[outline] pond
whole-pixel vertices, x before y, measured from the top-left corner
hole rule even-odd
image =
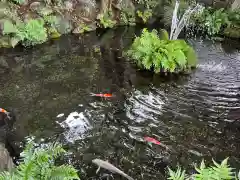
[[[218,161],[230,156],[230,165],[240,167],[240,47],[240,43],[232,41],[216,42],[199,38],[187,39],[198,53],[199,59],[199,66],[189,75],[166,77],[138,70],[130,61],[122,57],[122,52],[129,47],[135,35],[140,33],[140,28],[119,28],[114,30],[110,30],[103,34],[91,33],[81,36],[66,36],[37,47],[26,49],[19,47],[15,49],[3,50],[0,57],[0,91],[1,107],[14,109],[17,115],[17,122],[15,126],[16,143],[23,141],[26,136],[34,136],[43,143],[46,142],[61,141],[69,152],[65,160],[79,169],[81,179],[107,179],[103,177],[110,172],[102,170],[96,175],[97,167],[91,163],[92,159],[97,158],[107,160],[124,171],[135,179],[162,179],[166,176],[165,171],[167,166],[175,168],[178,163],[186,169],[192,170],[195,163],[199,163],[203,158],[210,162],[212,157]],[[168,149],[157,145],[150,146],[142,139],[146,136],[153,137],[168,146]],[[112,93],[114,97],[108,98],[91,97],[91,93]],[[113,179],[121,179],[116,174]]]

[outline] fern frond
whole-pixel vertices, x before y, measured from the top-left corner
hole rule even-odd
[[[81,179],[78,176],[77,171],[71,166],[65,165],[61,165],[63,166],[55,167],[50,171],[49,172],[48,177],[52,178],[50,179],[53,180],[62,180],[62,179],[66,180]]]
[[[132,45],[126,54],[135,61],[138,67],[148,70],[152,70],[157,73],[161,70],[173,72],[177,72],[179,70],[184,70],[190,67],[194,67],[194,63],[197,60],[190,60],[187,58],[195,58],[194,54],[194,50],[183,40],[169,40],[165,37],[166,40],[161,40],[158,35],[156,29],[149,33],[147,29],[143,29],[142,33],[140,37],[136,37]],[[166,35],[166,33],[168,32],[164,31]]]

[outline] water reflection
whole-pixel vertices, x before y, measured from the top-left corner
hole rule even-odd
[[[137,90],[133,92],[130,98],[125,102],[126,116],[130,119],[139,123],[143,122],[147,120],[151,120],[157,122],[158,122],[158,118],[162,113],[162,107],[164,104],[164,99],[163,95],[162,97],[156,94],[153,94],[151,91],[147,92],[149,94],[144,95],[141,91]]]
[[[66,120],[60,123],[60,126],[66,129],[64,133],[64,135],[67,141],[73,143],[74,143],[74,141],[84,138],[84,136],[87,130],[88,130],[92,127],[89,122],[87,118],[85,116],[83,112],[77,113],[79,112],[73,112],[69,114]]]

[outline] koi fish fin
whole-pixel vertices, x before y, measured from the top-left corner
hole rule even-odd
[[[99,172],[101,167],[99,166],[97,170],[96,169],[96,174]]]

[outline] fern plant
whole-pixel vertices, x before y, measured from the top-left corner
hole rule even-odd
[[[41,19],[32,19],[27,22],[28,23],[19,22],[15,24],[8,20],[4,21],[3,34],[4,35],[10,35],[12,38],[12,42],[11,43],[13,47],[20,41],[22,41],[25,46],[40,44],[46,41],[47,39],[47,34],[46,29],[44,26],[44,21]]]
[[[116,23],[116,21],[114,20],[112,20],[112,16],[113,16],[111,11],[109,11],[104,14],[100,14],[98,17],[98,21],[99,19],[98,25],[99,27],[108,28],[113,28]]]
[[[195,26],[200,27],[201,29],[206,31],[208,35],[213,36],[219,34],[223,28],[229,26],[230,24],[227,11],[224,9],[223,8],[221,9],[216,10],[212,8],[205,8],[202,13],[196,15],[193,19]]]
[[[135,62],[141,69],[152,70],[156,73],[161,72],[177,72],[186,70],[196,66],[197,62],[196,55],[192,47],[191,47],[183,40],[170,40],[166,39],[162,40],[160,39],[156,30],[150,32],[146,29],[144,29],[140,37],[136,37],[131,47],[127,52],[127,56],[134,60]],[[167,38],[166,34],[164,38]]]
[[[144,23],[148,23],[147,22],[149,19],[150,18],[152,17],[152,10],[148,9],[146,10],[142,11],[144,12],[137,10],[137,14],[139,18],[140,17]]]
[[[9,180],[7,179],[16,180],[29,180],[33,179],[44,180],[60,180],[64,179],[68,180],[79,179],[77,172],[71,165],[67,165],[55,166],[54,160],[61,155],[65,153],[65,151],[60,144],[49,144],[45,146],[34,148],[34,146],[33,142],[30,142],[26,147],[22,154],[21,155],[23,159],[19,166],[18,166],[11,172],[2,172],[0,175],[0,180]]]
[[[240,180],[240,171],[237,176],[237,174],[233,172],[233,168],[229,167],[228,162],[228,158],[227,158],[221,162],[221,164],[216,163],[213,159],[213,166],[207,167],[204,162],[204,161],[201,162],[200,167],[195,167],[196,173],[195,173],[191,175],[187,175],[186,176],[185,171],[178,167],[177,171],[175,172],[169,168],[168,167],[169,175],[168,179],[171,180],[186,180],[184,179],[191,180],[235,180]]]

